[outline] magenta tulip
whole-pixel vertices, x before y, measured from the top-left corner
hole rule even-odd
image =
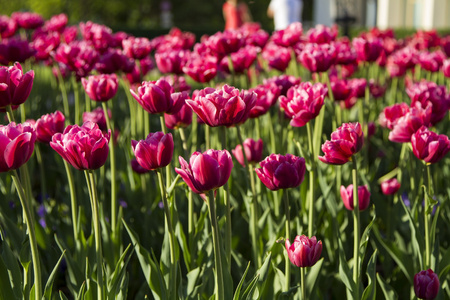
[[[117,49],[109,49],[102,54],[95,66],[95,69],[99,72],[103,74],[111,74],[116,72],[121,71],[125,73],[131,73],[135,67],[135,63],[134,60],[126,56],[121,50]],[[141,69],[143,64],[141,60]]]
[[[396,178],[393,178],[386,180],[381,183],[381,189],[384,195],[392,195],[396,193],[400,188],[400,184]]]
[[[27,40],[23,40],[16,37],[6,39],[0,41],[0,64],[8,65],[10,63],[14,62],[18,62],[22,63],[24,62],[35,54],[35,50],[32,48]]]
[[[82,118],[83,122],[84,123],[88,121],[90,121],[97,124],[100,129],[104,132],[107,130],[106,115],[105,117],[104,111],[102,107],[98,107],[96,108],[90,112],[83,112]],[[111,112],[112,111],[108,110],[108,115],[110,119],[112,116]]]
[[[137,93],[131,89],[130,90],[132,95],[144,109],[146,111],[152,114],[165,113],[173,114],[178,112],[181,108],[184,102],[182,97],[172,97],[172,86],[166,81],[161,79],[157,81],[151,81],[143,82],[141,86],[137,88]]]
[[[87,76],[93,69],[99,58],[98,52],[93,48],[91,44],[86,41],[78,41],[74,40],[68,44],[62,44],[57,48],[55,53],[54,58],[57,62],[65,64],[72,72],[74,72],[78,79]]]
[[[263,147],[263,142],[261,138],[257,141],[256,141],[250,138],[247,138],[243,143],[244,150],[246,159],[249,164],[255,164],[261,161],[262,157]],[[232,151],[233,154],[239,163],[244,167],[245,167],[245,162],[242,149],[242,145],[239,144]]]
[[[154,133],[150,133],[145,140],[135,141],[137,140],[132,140],[131,144],[132,144],[133,151],[139,164],[144,168],[148,170],[153,170],[161,168],[167,166],[171,162],[173,154],[174,147],[173,138],[171,133],[165,134],[162,132],[158,132]]]
[[[53,51],[59,46],[60,42],[60,34],[56,32],[50,32],[47,34],[42,34],[36,37],[31,44],[31,48],[35,50],[36,52],[34,57],[38,60],[45,60],[49,59],[52,51]]]
[[[152,47],[151,43],[148,39],[143,37],[139,38],[136,38],[131,36],[126,39],[123,40],[122,43],[123,50],[126,55],[131,58],[140,60],[144,58],[149,55],[152,49]]]
[[[279,71],[284,72],[288,66],[291,60],[291,52],[286,48],[277,45],[273,43],[268,43],[262,52],[262,57],[267,61],[270,68],[275,69]]]
[[[257,54],[261,51],[259,47],[248,45],[233,53],[221,59],[220,66],[221,70],[227,73],[231,73],[231,69],[229,65],[229,61],[231,57],[231,61],[235,73],[241,74],[248,70],[257,58]]]
[[[107,134],[103,135],[97,124],[89,121],[84,123],[81,127],[78,125],[70,125],[65,129],[63,133],[56,133],[52,138],[50,146],[65,160],[78,170],[93,170],[99,168],[105,164],[109,151],[110,130]]]
[[[0,125],[0,172],[5,172],[17,169],[27,162],[30,158],[34,150],[34,146],[36,139],[36,134],[32,125],[28,123],[17,124],[13,122],[7,125]]]
[[[354,38],[352,42],[354,48],[355,48],[357,55],[358,60],[360,61],[369,62],[373,62],[377,60],[381,53],[383,49],[383,47],[380,39],[372,39],[370,40],[362,38]]]
[[[325,163],[339,165],[347,163],[351,158],[352,156],[361,150],[364,140],[364,135],[360,123],[345,123],[331,134],[331,141],[326,141],[322,146],[322,150],[325,155],[323,156],[319,156],[319,160]]]
[[[41,15],[37,13],[25,12],[16,12],[12,13],[11,17],[19,26],[20,27],[26,29],[35,29],[43,25],[44,24],[44,20],[42,16]]]
[[[108,27],[104,25],[95,23],[91,21],[87,21],[86,23],[80,22],[79,26],[83,39],[90,42],[94,47],[98,51],[101,53],[105,52],[110,46],[114,44],[114,38],[113,40],[112,30]]]
[[[300,84],[302,78],[298,78],[294,76],[284,75],[283,73],[283,75],[271,77],[272,78],[265,79],[263,80],[263,84],[267,86],[268,85],[272,83],[276,84],[280,90],[278,94],[286,96],[288,90],[293,86]]]
[[[262,161],[260,163],[261,168],[255,169],[256,173],[264,185],[271,190],[274,191],[281,189],[293,188],[298,186],[303,182],[306,169],[304,158],[295,156],[290,154],[283,155],[279,154],[271,154]]]
[[[439,135],[434,132],[429,130],[424,125],[411,136],[411,143],[414,155],[418,158],[429,164],[436,163],[440,161],[450,150],[450,142],[448,136],[444,135],[443,134]]]
[[[278,45],[284,47],[288,47],[293,46],[300,41],[301,37],[302,37],[303,31],[302,25],[300,22],[296,22],[291,24],[285,29],[276,31],[272,35],[272,40]]]
[[[224,185],[229,179],[233,165],[231,154],[226,150],[215,150],[211,149],[202,153],[198,152],[194,152],[190,158],[189,163],[187,163],[180,155],[179,160],[181,168],[175,168],[175,170],[183,179],[193,192],[200,194],[216,189]]]
[[[254,106],[256,102],[256,93],[246,93],[226,84],[222,88],[216,90],[209,88],[204,89],[204,97],[201,93],[192,100],[186,100],[186,102],[192,109],[207,125],[212,127],[221,126],[230,126],[244,122],[249,117],[250,111]]]
[[[10,38],[8,37],[14,36],[15,32],[16,33],[18,25],[17,24],[13,19],[8,17],[9,16],[1,15],[0,16],[0,37],[3,39]]]
[[[398,119],[395,123],[392,130],[389,134],[389,140],[393,142],[400,143],[406,143],[410,142],[412,136],[417,130],[423,126],[427,127],[431,125],[430,121],[431,119],[431,106],[430,102],[424,110],[420,103],[416,103],[415,107],[411,107],[408,113]]]
[[[0,66],[0,108],[3,108],[9,105],[13,105],[17,106],[25,102],[29,96],[33,85],[34,76],[34,72],[32,69],[25,74],[23,74],[22,68],[19,63],[15,63],[14,66],[7,67]]]
[[[90,76],[86,79],[85,77],[81,79],[83,87],[90,98],[95,101],[101,102],[105,102],[113,98],[117,92],[118,88],[118,80],[116,74],[103,74],[99,75],[94,75]]]
[[[63,132],[65,128],[65,116],[58,110],[53,113],[44,115],[39,118],[36,122],[35,125],[37,140],[42,143],[50,143],[54,134]]]
[[[440,285],[438,275],[431,269],[421,271],[414,276],[414,291],[416,296],[420,299],[432,300],[436,298],[439,291],[439,287]]]
[[[186,65],[189,59],[190,53],[188,50],[176,49],[178,50],[174,50],[161,52],[156,53],[155,56],[156,64],[161,73],[170,73],[179,75],[183,74],[182,68]]]
[[[66,14],[62,13],[57,15],[52,16],[49,20],[44,23],[44,28],[49,31],[57,32],[62,33],[68,22],[68,17]]]
[[[281,89],[278,85],[273,82],[268,82],[268,83],[257,86],[248,90],[250,92],[254,92],[256,95],[256,102],[255,106],[251,109],[249,117],[252,118],[256,118],[267,113],[271,107],[275,104],[277,100],[280,95]]]
[[[318,115],[324,103],[324,99],[328,92],[327,88],[323,84],[319,83],[313,84],[309,82],[304,82],[289,89],[287,93],[287,97],[283,96],[280,97],[280,107],[283,108],[286,114],[291,120],[290,125],[296,127],[300,127],[304,126]]]
[[[445,77],[450,78],[450,59],[448,59],[443,62],[442,71]]]
[[[132,158],[134,159],[131,159],[130,163],[133,171],[138,174],[143,174],[151,172],[140,165],[136,158]]]
[[[322,242],[317,240],[315,236],[309,238],[304,235],[301,236],[297,235],[293,243],[290,243],[289,239],[286,239],[285,244],[286,249],[290,260],[295,266],[303,268],[306,267],[311,267],[316,264],[320,257],[322,252]]]
[[[183,72],[189,76],[197,82],[204,83],[211,81],[216,75],[218,69],[217,58],[213,56],[209,55],[192,55],[190,59],[183,68]]]
[[[190,106],[185,102],[190,96],[185,92],[181,92],[179,93],[173,93],[171,97],[181,97],[182,99],[177,101],[183,101],[183,104],[181,108],[177,113],[173,114],[164,114],[165,125],[170,129],[180,128],[184,128],[190,125],[192,121],[193,112]]]
[[[359,210],[362,211],[368,208],[368,207],[370,203],[370,198],[371,194],[368,189],[367,186],[363,185],[365,186],[358,186],[358,200]],[[351,184],[346,188],[343,186],[341,186],[340,191],[341,197],[343,201],[344,205],[348,210],[353,210],[354,208],[353,193],[353,184]]]
[[[336,38],[338,34],[338,29],[337,25],[334,25],[330,27],[321,24],[317,24],[314,28],[309,29],[307,33],[307,38],[310,43],[323,44],[328,44],[336,40]]]
[[[326,72],[334,63],[336,58],[337,52],[333,45],[327,44],[306,44],[297,59],[306,68],[311,72]]]
[[[407,103],[399,103],[388,107],[384,108],[383,112],[380,114],[379,118],[379,122],[381,126],[392,130],[400,118],[405,115],[409,112],[410,108]]]

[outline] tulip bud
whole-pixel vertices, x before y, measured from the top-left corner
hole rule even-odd
[[[98,75],[89,76],[88,79],[84,78],[81,79],[83,87],[90,98],[95,101],[101,102],[105,102],[113,98],[117,92],[118,88],[118,80],[116,74],[104,74]]]
[[[243,143],[245,155],[248,163],[253,164],[260,162],[262,157],[263,145],[262,138],[255,142],[252,138],[247,138]],[[245,162],[242,149],[242,145],[237,145],[235,149],[232,150],[232,152],[235,157],[241,165],[245,167],[244,161]]]
[[[167,166],[171,162],[173,154],[174,147],[173,138],[171,133],[165,134],[162,132],[157,132],[155,133],[150,133],[145,140],[135,141],[137,140],[132,140],[132,145],[133,151],[139,164],[144,168],[148,170],[153,170],[161,168]]]
[[[0,172],[5,172],[17,169],[27,162],[31,156],[34,150],[34,146],[36,138],[36,134],[34,128],[29,123],[17,124],[13,122],[7,125],[0,125]]]
[[[440,286],[438,275],[430,269],[421,271],[414,276],[414,289],[415,293],[418,298],[423,299],[430,300],[435,299],[439,291],[439,284]]]
[[[312,267],[319,260],[322,250],[322,242],[317,240],[315,236],[309,238],[304,235],[301,236],[297,235],[293,243],[290,243],[289,239],[286,239],[285,244],[289,259],[292,263],[298,267]]]
[[[25,74],[23,74],[21,65],[16,62],[14,66],[8,67],[0,66],[0,108],[3,108],[9,105],[13,105],[17,106],[25,102],[30,94],[33,85],[34,75],[34,71],[30,71]]]
[[[396,178],[392,178],[384,181],[381,184],[381,188],[384,195],[392,195],[396,193],[400,188],[400,184]]]
[[[429,164],[436,163],[440,161],[450,150],[450,141],[448,137],[444,134],[439,135],[434,132],[430,131],[423,125],[418,131],[411,136],[411,143],[414,155],[418,158],[424,161]]]
[[[346,188],[343,186],[341,186],[340,191],[341,197],[345,206],[348,210],[353,210],[354,208],[353,193],[353,184],[351,184]],[[358,196],[359,210],[361,211],[365,210],[369,206],[371,193],[368,190],[367,186],[363,185],[365,186],[358,186]]]
[[[35,125],[37,137],[37,141],[48,144],[52,139],[52,136],[56,133],[63,133],[65,126],[65,116],[59,111],[55,111],[55,113],[43,115],[37,120]]]

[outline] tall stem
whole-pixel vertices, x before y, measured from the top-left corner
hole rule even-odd
[[[75,118],[74,116],[75,124],[79,124],[80,118],[80,105],[79,96],[78,85],[76,80],[75,75],[72,75],[72,83],[74,95],[75,113]]]
[[[40,178],[41,182],[41,189],[42,201],[45,201],[47,198],[46,182],[45,177],[44,164],[43,159],[41,153],[39,144],[36,143],[35,146],[36,154],[37,162],[38,160]]]
[[[170,268],[170,275],[171,285],[170,289],[173,296],[172,299],[176,299],[177,281],[177,265],[175,253],[175,237],[172,225],[172,220],[169,205],[167,199],[166,189],[163,181],[163,177],[160,169],[156,170],[161,193],[161,197],[163,201],[164,211],[166,218],[166,222],[168,230],[169,236],[170,258],[171,265]]]
[[[169,163],[166,167],[166,180],[167,184],[170,184],[171,180],[171,163]],[[162,112],[160,115],[160,121],[162,132],[165,134],[167,134],[167,129],[165,125],[164,115]]]
[[[302,297],[301,298],[302,300],[306,300],[306,294],[305,277],[305,268],[303,267],[300,268],[301,276],[301,293]]]
[[[110,148],[109,157],[110,162],[111,182],[111,227],[114,238],[117,239],[117,234],[116,230],[117,222],[117,197],[116,174],[116,163],[115,158],[114,135],[114,130],[112,122],[109,117],[108,110],[106,102],[102,102],[102,105],[107,125],[107,127],[111,132],[110,140],[109,144]]]
[[[65,117],[65,121],[66,127],[69,123],[70,125],[70,113],[68,99],[67,92],[64,79],[63,79],[59,66],[57,68],[57,72],[59,88],[60,88],[63,102],[63,108]]]
[[[102,249],[101,232],[99,212],[99,204],[96,189],[94,174],[94,170],[85,170],[85,174],[88,187],[89,192],[90,190],[91,205],[93,221],[95,245],[97,265],[97,299],[103,299],[103,260]]]
[[[216,270],[215,275],[216,287],[215,291],[217,300],[221,300],[225,299],[224,296],[224,291],[223,272],[221,258],[220,237],[219,233],[216,213],[215,204],[214,192],[215,191],[211,190],[207,199],[209,211],[209,213],[212,229],[214,252],[215,266]]]
[[[430,228],[429,230],[430,224],[430,217],[428,211],[430,204],[428,195],[425,195],[424,212],[424,216],[425,238],[425,244],[426,248],[425,257],[425,269],[426,269],[430,268],[431,254],[431,245]],[[432,194],[431,189],[432,188],[431,183],[431,177],[430,166],[428,165],[424,167],[426,168],[426,170],[428,187],[427,192],[428,194]]]
[[[69,185],[71,204],[71,209],[73,228],[74,239],[77,244],[78,240],[79,234],[78,221],[78,207],[77,203],[76,192],[73,175],[71,170],[70,168],[70,164],[65,160],[63,160],[64,162],[65,167]]]
[[[312,130],[310,122],[306,123],[307,131],[308,141],[310,152],[310,161],[311,169],[309,173],[309,192],[310,194],[308,206],[309,211],[308,212],[308,236],[313,236],[314,214],[314,193],[315,171],[316,167],[315,164],[314,147],[312,137]]]
[[[228,181],[227,181],[224,186],[224,198],[226,209],[226,222],[225,245],[225,253],[228,263],[228,267],[230,270],[231,266],[231,234],[232,230],[231,221],[231,209],[229,189],[229,185]],[[227,142],[226,127],[222,126],[220,126],[220,128],[221,132],[220,132],[222,147],[223,150],[227,148]]]
[[[12,170],[11,173],[12,178],[18,192],[20,201],[25,213],[25,219],[27,227],[30,243],[32,258],[34,276],[35,294],[35,300],[41,300],[42,296],[42,292],[41,271],[40,264],[39,255],[33,220],[32,215],[28,201],[22,185],[16,170]]]
[[[261,258],[259,254],[259,246],[257,237],[258,235],[258,221],[259,217],[258,210],[257,194],[256,193],[254,167],[252,164],[248,164],[248,169],[250,177],[250,183],[252,195],[251,209],[251,213],[250,220],[251,218],[250,226],[250,230],[252,241],[253,247],[252,245],[254,259],[255,261],[255,265],[259,268],[261,265]]]
[[[287,239],[291,238],[290,237],[290,208],[288,190],[284,190],[284,202],[286,218],[285,224],[286,238]],[[288,291],[290,287],[290,273],[291,275],[290,268],[290,261],[286,251],[285,264],[285,291]]]
[[[9,122],[9,123],[14,122],[15,122],[14,114],[12,109],[11,105],[7,105],[6,108],[7,117]]]
[[[358,191],[357,168],[357,164],[356,157],[354,156],[352,157],[353,167],[352,171],[353,187],[353,209],[354,231],[354,258],[353,279],[355,283],[354,299],[359,299],[359,268],[360,264],[359,257],[360,233],[360,219],[359,206]]]

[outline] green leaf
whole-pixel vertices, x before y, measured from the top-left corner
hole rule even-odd
[[[187,295],[188,297],[192,295],[194,291],[201,273],[201,269],[198,267],[189,272],[186,276],[187,278]]]
[[[258,269],[257,274],[258,276],[259,274],[259,283],[262,284],[266,279],[269,272],[272,254],[273,253],[269,252],[268,253],[261,267]]]
[[[3,260],[4,259],[0,257],[0,299],[2,300],[17,299],[14,293],[13,289],[12,285],[11,287],[12,282],[9,277],[8,272],[8,270]]]
[[[150,288],[155,299],[167,299],[168,295],[163,276],[160,269],[154,254],[150,255],[148,251],[140,245],[139,239],[134,231],[128,226],[124,220],[122,220],[125,227],[134,245],[136,253],[146,280]]]
[[[191,258],[188,244],[182,226],[181,222],[177,222],[175,230],[175,234],[178,238],[178,239],[183,256],[185,264],[189,272],[190,270],[190,266]]]
[[[65,251],[64,251],[57,262],[51,274],[50,274],[45,287],[44,291],[44,295],[43,295],[45,299],[51,299],[53,283],[55,278],[57,274],[58,269],[63,257],[64,257],[65,253]]]
[[[108,283],[108,299],[114,299],[115,297],[119,292],[120,285],[119,285],[122,281],[126,273],[126,268],[131,257],[131,254],[129,255],[125,261],[125,258],[127,256],[128,252],[131,248],[131,244],[129,244],[127,248],[125,250],[116,264],[116,266],[115,271],[111,275],[110,279]]]
[[[376,275],[377,279],[377,281],[379,284],[383,292],[385,300],[386,299],[394,300],[398,299],[398,296],[395,291],[390,285],[386,283],[382,277],[377,273]]]
[[[377,254],[377,250],[375,250],[369,260],[366,273],[368,278],[368,285],[364,291],[361,299],[364,300],[372,300],[376,299],[376,274],[375,270],[376,268]]]
[[[62,291],[59,291],[60,299],[63,300],[69,300],[64,294]]]
[[[250,266],[250,261],[247,265],[247,268],[246,268],[244,273],[235,291],[234,295],[233,300],[237,300],[241,299],[240,297],[240,293],[245,280],[247,274]]]
[[[339,248],[339,274],[342,281],[350,292],[353,294],[353,292],[355,289],[355,284],[352,277],[352,274],[348,265],[348,263],[345,257],[344,249],[340,238],[338,238]]]
[[[360,268],[359,268],[361,271],[361,264],[363,263],[365,256],[366,250],[368,243],[371,230],[374,224],[374,222],[376,218],[376,213],[374,213],[372,220],[365,229],[361,237],[359,249],[360,263]]]
[[[2,244],[1,242],[2,256],[3,260],[7,269],[15,296],[18,298],[22,296],[22,274],[18,263],[16,258],[13,253],[6,240],[4,240],[2,234]]]
[[[324,258],[321,258],[315,265],[310,268],[309,272],[307,272],[305,280],[306,290],[306,295],[311,295],[314,289],[316,282],[321,270],[323,264]]]

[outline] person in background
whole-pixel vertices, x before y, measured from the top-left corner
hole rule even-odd
[[[232,29],[236,29],[243,25],[243,24],[247,22],[251,22],[251,16],[249,12],[248,8],[246,4],[240,1],[236,0],[227,0],[223,5],[222,10],[223,8],[223,14],[225,21],[225,30]]]
[[[289,24],[296,22],[301,22],[301,16],[302,12],[303,4],[302,0],[271,0],[271,1],[268,7],[267,14],[269,17],[274,19],[274,30],[280,30],[285,29]]]

